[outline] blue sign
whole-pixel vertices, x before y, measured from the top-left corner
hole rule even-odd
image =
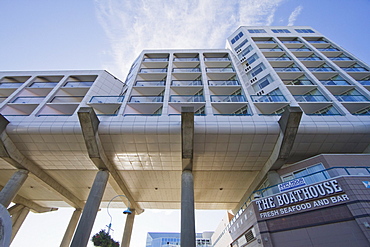
[[[366,188],[370,188],[370,181],[362,181],[362,182]]]
[[[278,187],[280,191],[281,192],[285,191],[299,187],[307,185],[304,179],[305,178],[299,178],[283,183],[279,184]]]

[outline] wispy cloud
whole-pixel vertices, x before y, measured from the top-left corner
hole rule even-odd
[[[292,13],[290,15],[288,21],[288,26],[293,26],[298,16],[301,12],[303,8],[302,6],[297,6],[299,7],[296,7]]]
[[[172,49],[179,48],[183,49],[210,48],[223,48],[225,44],[225,39],[238,27],[242,25],[271,25],[274,20],[275,11],[284,0],[238,0],[234,1],[226,0],[191,0],[187,1],[179,0],[140,0],[132,1],[110,0],[95,0],[97,17],[109,40],[110,46],[106,52],[112,56],[112,62],[104,65],[114,74],[123,78],[131,64],[143,49]]]

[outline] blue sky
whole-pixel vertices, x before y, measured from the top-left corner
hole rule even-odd
[[[0,71],[27,70],[54,70],[105,69],[123,81],[131,64],[143,49],[178,48],[224,48],[226,38],[241,25],[306,25],[311,26],[365,62],[370,64],[370,49],[368,48],[370,36],[370,23],[368,15],[370,8],[370,0],[221,0],[151,0],[94,0],[51,0],[2,0],[0,4],[1,15],[0,20],[0,67]],[[28,246],[31,240],[39,246],[58,246],[72,213],[72,209],[64,209],[57,212],[40,215],[31,214],[25,222],[12,246]],[[146,212],[136,218],[131,246],[138,247],[145,246],[146,231],[179,231],[179,211],[173,210],[161,211],[155,210]],[[198,211],[197,216],[197,231],[214,230],[221,219],[223,212],[210,212]],[[120,241],[124,218],[118,211],[114,218],[113,225],[115,238]],[[110,222],[104,209],[99,214],[93,232],[97,231]]]

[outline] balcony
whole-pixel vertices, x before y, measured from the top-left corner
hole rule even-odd
[[[161,87],[165,86],[166,82],[164,81],[136,81],[135,86],[140,87]]]
[[[370,80],[358,80],[359,83],[364,86],[370,86]]]
[[[256,95],[251,95],[252,101],[255,102],[262,102],[266,103],[266,102],[270,103],[281,102],[288,102],[284,96],[285,95],[264,95],[260,96]]]
[[[199,68],[173,68],[173,72],[176,73],[197,73],[201,72],[201,69]]]
[[[312,72],[330,72],[334,71],[332,68],[328,67],[308,67],[307,69]]]
[[[262,115],[269,115],[274,114],[286,106],[289,105],[289,101],[282,95],[251,95],[252,100],[254,104],[258,109]]]
[[[242,95],[211,95],[211,102],[247,102],[246,98]]]
[[[208,62],[222,62],[229,61],[231,60],[227,57],[220,58],[214,57],[205,57],[204,60]]]
[[[234,69],[232,68],[227,67],[229,68],[206,68],[206,72],[220,73],[227,72],[234,72]]]
[[[272,40],[265,40],[267,41],[260,40],[256,40],[255,43],[258,44],[276,44],[276,42]]]
[[[209,86],[238,86],[240,85],[239,81],[235,80],[209,80],[208,83]]]
[[[311,41],[313,40],[307,42],[310,42],[308,43],[317,44],[329,44],[325,41],[319,40],[315,41]]]
[[[279,52],[284,51],[280,48],[263,48],[259,50],[262,52]]]
[[[338,101],[343,102],[360,102],[369,101],[365,96],[361,95],[334,95]]]
[[[328,86],[345,86],[350,85],[347,81],[343,80],[324,80],[320,81],[323,85]]]
[[[30,88],[53,88],[59,83],[57,82],[36,82],[32,83],[29,87]]]
[[[46,98],[44,97],[36,97],[28,96],[24,96],[22,97],[18,97],[10,103],[15,104],[39,104]]]
[[[324,97],[326,96],[320,95],[293,95],[293,96],[297,102],[330,102]]]
[[[347,72],[367,72],[370,70],[365,69],[367,68],[359,67],[354,67],[350,68],[340,68]]]
[[[177,57],[179,58],[174,58],[174,60],[172,61],[177,62],[190,62],[199,61],[199,58],[197,57],[192,58],[182,57]]]
[[[322,59],[318,57],[299,57],[298,59],[301,61],[322,61]]]
[[[335,61],[352,61],[352,59],[348,57],[329,57],[330,60]]]
[[[63,87],[90,87],[93,85],[94,81],[68,81]]]
[[[143,62],[164,62],[168,61],[168,58],[145,58],[144,57]]]
[[[180,103],[185,102],[189,103],[194,102],[205,102],[204,96],[202,95],[171,95],[170,97],[170,101],[168,102],[176,102]]]
[[[174,80],[171,82],[171,86],[185,87],[192,86],[202,86],[202,81],[200,80]]]
[[[205,100],[203,95],[171,95],[169,101],[169,106],[168,113],[171,115],[181,114],[181,108],[185,106],[189,106],[194,107],[195,112],[196,112],[205,107]]]
[[[89,102],[87,104],[91,106],[95,111],[97,115],[108,116],[116,115],[124,99],[124,96],[93,96]]]
[[[302,44],[302,42],[297,40],[282,40],[281,42],[285,44],[298,44],[296,43],[301,44]]]
[[[165,73],[167,72],[167,68],[144,68],[140,69],[139,73]]]
[[[82,100],[85,97],[83,96],[54,96],[49,103],[60,104],[79,104]]]
[[[317,48],[317,50],[327,52],[332,52],[341,51],[336,48]]]
[[[274,67],[274,70],[277,72],[300,72],[301,70],[297,67],[290,67],[284,68]]]
[[[266,59],[269,61],[290,61],[292,60],[288,57],[267,57]]]
[[[129,103],[162,103],[163,101],[163,96],[132,96],[130,99]]]
[[[307,80],[296,80],[292,81],[284,81],[284,84],[287,85],[292,85],[296,86],[305,85],[313,85],[315,84],[311,82],[313,81]]]

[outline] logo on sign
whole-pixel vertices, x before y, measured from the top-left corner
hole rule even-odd
[[[304,179],[304,178],[299,178],[283,183],[279,184],[278,187],[281,193],[282,192],[292,189],[307,185]]]

